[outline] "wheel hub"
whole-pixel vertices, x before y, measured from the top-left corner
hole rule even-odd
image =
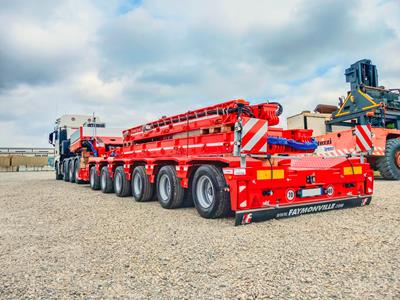
[[[134,192],[136,195],[140,195],[142,192],[142,182],[141,178],[139,174],[135,174],[133,181]]]
[[[119,193],[121,191],[122,187],[122,177],[120,173],[117,173],[116,177],[115,181],[116,179],[116,192]]]
[[[169,199],[171,192],[171,184],[170,180],[168,176],[164,174],[160,179],[159,189],[160,193],[160,195],[163,201],[167,201]]]
[[[206,208],[210,207],[214,200],[214,188],[212,183],[209,177],[204,175],[204,176],[200,177],[200,178],[197,184],[196,191],[197,198],[199,202],[199,203],[202,207]]]

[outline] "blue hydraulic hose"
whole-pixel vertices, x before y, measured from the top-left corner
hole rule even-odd
[[[303,142],[305,143],[298,142],[292,139],[288,139],[279,137],[274,137],[270,136],[272,137],[268,137],[268,144],[275,145],[279,145],[288,146],[297,150],[315,150],[318,146],[318,145],[317,141],[313,138],[312,137],[310,142]]]

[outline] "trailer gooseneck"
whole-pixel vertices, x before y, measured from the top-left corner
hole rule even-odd
[[[85,137],[82,127],[78,147],[70,150],[78,155],[62,161],[61,176],[68,176],[72,167],[79,180],[90,183],[91,188],[106,193],[114,192],[121,197],[132,196],[136,201],[143,202],[156,198],[163,208],[172,209],[193,203],[200,215],[205,218],[216,218],[235,214],[235,225],[276,218],[281,218],[322,211],[366,205],[370,203],[373,190],[373,174],[368,164],[361,162],[360,157],[347,157],[323,158],[312,155],[318,144],[311,136],[312,130],[284,130],[273,126],[278,125],[282,107],[276,103],[265,103],[253,105],[243,100],[234,100],[161,119],[122,131],[121,147],[117,147],[104,137]],[[80,140],[90,141],[93,149]]]

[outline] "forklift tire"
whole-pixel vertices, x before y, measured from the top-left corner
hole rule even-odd
[[[104,166],[101,170],[100,178],[100,182],[101,190],[103,193],[113,193],[114,191],[113,185],[113,181],[110,176],[109,173],[107,166]]]
[[[69,182],[74,183],[75,181],[75,159],[70,159],[68,163],[69,167],[68,166],[69,172]]]
[[[157,176],[157,198],[159,202],[162,207],[168,209],[177,208],[182,206],[185,194],[185,189],[181,186],[180,181],[176,174],[175,166],[163,166],[160,170]]]
[[[230,211],[230,196],[229,192],[225,191],[227,185],[221,168],[213,165],[204,165],[198,168],[194,176],[192,185],[193,201],[198,212],[202,217],[210,219],[211,218],[219,218],[228,215]]]
[[[62,180],[63,178],[62,174],[61,173],[60,167],[58,161],[55,165],[55,168],[56,180]]]
[[[377,159],[377,168],[384,179],[389,180],[400,180],[400,139],[396,138],[397,139],[391,139],[386,142],[386,146],[385,155]]]
[[[97,175],[96,166],[92,166],[90,169],[90,186],[92,190],[100,190],[100,176]]]
[[[114,185],[114,189],[117,196],[122,197],[126,197],[131,195],[131,186],[130,181],[126,180],[126,175],[123,166],[118,166],[115,171],[114,174],[114,181],[113,179]]]
[[[69,182],[69,159],[67,159],[63,161],[63,164],[64,174],[63,178],[65,182]]]
[[[140,202],[144,202],[149,201],[153,199],[154,191],[154,186],[155,185],[150,182],[149,177],[146,173],[145,168],[144,166],[139,166],[135,167],[132,173],[131,179],[131,183],[132,195],[135,201]]]

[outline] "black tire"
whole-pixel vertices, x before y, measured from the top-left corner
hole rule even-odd
[[[69,161],[71,160],[67,159],[63,161],[63,165],[64,173],[63,178],[65,182],[69,182]]]
[[[75,181],[75,159],[70,159],[68,165],[69,163],[69,182],[74,183]]]
[[[114,181],[113,179],[114,186],[114,190],[117,196],[122,197],[126,197],[131,195],[132,194],[131,189],[131,185],[129,180],[127,180],[125,172],[123,166],[118,166],[115,171],[114,174]]]
[[[138,166],[136,167],[135,167],[132,173],[131,180],[131,185],[132,195],[135,201],[140,202],[144,202],[152,200],[154,195],[154,184],[150,183],[149,177],[146,173],[145,168],[144,166]]]
[[[192,188],[193,200],[198,213],[205,218],[217,218],[225,216],[230,212],[230,196],[229,192],[225,191],[227,185],[221,168],[219,168],[213,165],[203,165],[197,169],[193,179]]]
[[[80,164],[80,158],[77,158],[74,163],[74,165],[75,183],[80,184],[86,183],[85,182],[85,181],[79,178]]]
[[[100,177],[97,173],[96,168],[96,166],[91,166],[90,171],[90,176],[89,178],[90,186],[92,189],[93,190],[100,190]]]
[[[377,168],[384,179],[391,180],[400,180],[400,157],[399,159],[400,151],[400,139],[391,139],[386,142],[386,146],[385,155],[377,159]]]
[[[185,194],[185,190],[181,187],[180,180],[176,175],[175,166],[163,166],[160,170],[157,176],[157,198],[161,206],[168,209],[177,208],[182,206]]]
[[[114,191],[113,185],[113,181],[110,176],[108,170],[107,166],[104,166],[101,170],[100,179],[100,183],[101,191],[104,193],[113,193]]]
[[[63,174],[62,176],[60,167],[59,162],[56,162],[55,166],[55,170],[56,180],[62,180],[63,178]]]

